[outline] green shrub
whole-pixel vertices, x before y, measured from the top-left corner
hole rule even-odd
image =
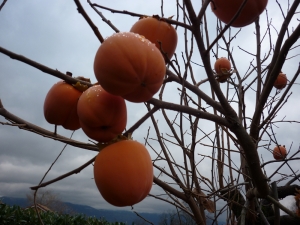
[[[5,204],[0,204],[0,225],[27,225],[40,224],[39,218],[34,208],[23,209],[18,206],[9,206]],[[76,215],[60,214],[53,212],[40,212],[40,216],[44,224],[45,225],[126,225],[126,223],[109,223],[103,219],[99,219],[94,217],[87,217],[80,214]]]

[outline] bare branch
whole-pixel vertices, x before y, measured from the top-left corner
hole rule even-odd
[[[0,11],[1,11],[7,1],[8,0],[3,0],[2,4],[0,6]]]
[[[107,20],[100,11],[96,9],[95,5],[90,2],[90,0],[88,0],[88,2],[90,5],[95,11],[102,19],[105,23],[107,23],[117,34],[119,31],[120,30],[116,28],[111,22],[112,21]]]
[[[80,142],[70,139],[60,135],[56,134],[55,133],[42,128],[26,121],[12,114],[4,108],[0,98],[0,115],[12,122],[12,124],[18,124],[20,125],[16,125],[21,129],[27,130],[29,131],[45,137],[60,141],[61,142],[68,144],[72,146],[89,150],[95,151],[99,151],[97,146]]]
[[[186,201],[186,195],[183,193],[173,188],[166,183],[155,177],[153,178],[153,182],[165,190],[169,192],[175,196],[185,201]]]
[[[192,115],[198,118],[203,118],[212,121],[230,128],[231,126],[231,124],[226,121],[227,120],[221,117],[205,112],[185,106],[177,104],[161,101],[157,99],[152,98],[152,99],[147,102],[157,107],[185,113]]]
[[[78,11],[84,18],[90,26],[91,28],[94,32],[99,41],[102,43],[104,42],[104,39],[99,31],[97,27],[92,21],[85,11],[80,2],[80,0],[74,0],[75,4],[77,5],[77,9]]]
[[[21,55],[19,55],[8,50],[4,48],[0,47],[0,52],[8,56],[13,59],[20,61],[33,67],[40,70],[45,73],[49,74],[66,81],[71,84],[76,84],[77,82],[81,82],[80,83],[88,86],[89,87],[93,85],[91,83],[80,80],[79,80],[68,75],[64,74],[57,70],[54,70],[50,68],[36,62]]]
[[[245,6],[248,0],[244,0],[240,6],[238,10],[231,20],[230,21],[229,23],[225,25],[224,29],[222,29],[222,30],[215,39],[206,50],[206,54],[205,52],[206,55],[211,49],[223,35],[230,27],[232,23],[236,20]]]
[[[63,179],[70,176],[74,174],[77,174],[81,172],[81,170],[82,170],[94,162],[96,157],[93,158],[81,166],[71,171],[56,178],[46,182],[42,183],[37,186],[34,186],[30,188],[33,190],[37,190],[42,187],[44,187],[51,184]]]
[[[270,196],[268,194],[267,199],[268,200],[273,203],[273,204],[277,206],[283,211],[289,215],[293,217],[294,217],[297,215],[291,211],[284,206],[280,203]]]
[[[100,5],[93,3],[95,4],[91,4],[91,6],[96,7],[97,7],[110,11],[112,13],[117,13],[129,15],[134,17],[138,17],[140,18],[145,16],[145,15],[132,12],[131,12],[124,10],[118,10],[110,8]],[[189,29],[191,29],[192,28],[188,25],[175,20],[170,19],[166,18],[160,18],[162,19],[167,22],[167,23],[176,25]]]

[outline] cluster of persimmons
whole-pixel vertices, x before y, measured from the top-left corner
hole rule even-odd
[[[166,71],[166,60],[171,58],[175,51],[177,43],[177,33],[174,27],[154,15],[153,17],[143,17],[132,26],[130,32],[124,32],[116,33],[104,40],[97,51],[94,60],[94,73],[98,82],[90,87],[83,88],[81,84],[72,85],[64,81],[59,81],[49,90],[44,103],[44,114],[47,121],[52,124],[61,125],[66,129],[75,130],[81,128],[88,137],[100,143],[104,143],[105,147],[100,150],[96,158],[94,166],[94,176],[95,182],[101,194],[106,201],[115,206],[130,206],[143,200],[149,194],[153,181],[153,167],[151,157],[144,145],[127,137],[121,136],[127,124],[127,112],[125,100],[136,103],[145,102],[151,99],[160,88],[163,82]]]
[[[174,54],[177,43],[177,33],[173,26],[157,16],[140,18],[132,27],[130,32],[122,32],[114,34],[106,39],[100,46],[96,53],[94,63],[94,73],[98,82],[90,87],[79,85],[72,85],[64,81],[59,81],[49,90],[44,103],[44,114],[47,121],[52,124],[61,125],[66,129],[75,130],[81,128],[88,137],[100,143],[106,143],[105,147],[100,150],[96,158],[94,166],[94,174],[95,182],[101,194],[106,201],[115,206],[130,206],[143,200],[149,193],[152,186],[153,176],[153,168],[151,158],[147,150],[143,144],[120,135],[124,131],[127,121],[127,112],[125,100],[136,103],[145,102],[151,99],[160,88],[164,80],[166,69],[166,64]],[[231,25],[236,27],[245,26],[253,22],[266,6],[267,0],[258,1],[254,0],[248,0],[245,7],[241,13],[241,17],[237,19]],[[222,21],[228,24],[239,8],[238,4],[231,5],[222,0],[212,0],[211,6],[214,13]],[[222,57],[217,60],[214,67],[217,81],[225,82],[232,73],[229,60]],[[253,3],[260,7],[253,8]],[[243,2],[242,0],[232,2]],[[278,85],[283,88],[282,84]]]

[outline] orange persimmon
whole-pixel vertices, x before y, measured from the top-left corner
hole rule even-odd
[[[60,81],[53,85],[47,94],[44,103],[44,114],[46,121],[50,123],[50,124],[61,125],[66,129],[72,130],[76,130],[80,128],[79,119],[77,113],[77,104],[78,100],[82,93],[82,92],[78,90],[71,85],[64,81]]]
[[[254,22],[264,10],[267,6],[268,0],[248,0],[238,16],[231,25],[231,26],[236,27],[243,27],[248,25]],[[212,0],[210,4],[211,4],[211,9],[218,19],[227,24],[230,22],[238,11],[240,7],[241,7],[244,0]]]
[[[115,206],[131,206],[143,200],[147,196],[151,189],[153,181],[153,167],[151,158],[145,146],[137,141],[129,140],[123,140],[108,146],[102,149],[97,156],[94,165],[94,177],[96,185],[103,198],[109,203]]]
[[[287,78],[286,74],[285,74],[281,72],[281,74],[280,72],[276,80],[275,81],[273,86],[276,88],[281,90],[282,89],[286,87],[287,83]]]
[[[129,101],[134,102],[144,102],[150,100],[155,93],[159,90],[163,82],[166,70],[164,58],[154,44],[141,35],[130,32],[121,32],[108,37],[100,46],[96,54],[94,62],[94,73],[100,85],[109,93],[120,96]]]
[[[125,102],[123,98],[119,96],[112,95],[104,90],[100,85],[94,85],[83,92],[78,102],[77,107],[77,111],[82,129],[87,136],[99,142],[109,142],[120,134],[125,128],[127,121],[127,115],[126,106]]]
[[[169,59],[172,57],[175,51],[177,44],[177,39],[178,39],[176,30],[173,26],[157,16],[152,16],[154,17],[142,17],[134,24],[130,30],[130,32],[138,33],[138,34],[142,35],[156,45],[156,47],[166,54]]]
[[[279,160],[285,159],[287,154],[287,151],[284,145],[283,146],[279,145],[277,146],[275,146],[273,150],[273,155],[274,159]]]
[[[217,76],[217,80],[222,83],[226,81],[228,77],[232,76],[231,75],[230,71],[231,69],[231,64],[230,62],[227,58],[223,57],[222,57],[217,59],[214,65],[214,68],[216,72]]]

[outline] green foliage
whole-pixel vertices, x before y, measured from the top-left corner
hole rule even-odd
[[[106,221],[102,219],[98,219],[94,217],[87,217],[80,214],[76,215],[60,214],[53,212],[39,212],[44,225],[124,225],[127,223],[117,223],[119,222],[111,223]],[[40,221],[36,212],[34,208],[23,209],[18,206],[9,206],[5,204],[0,204],[0,224],[3,225],[12,225],[10,224],[19,225],[40,224]]]

